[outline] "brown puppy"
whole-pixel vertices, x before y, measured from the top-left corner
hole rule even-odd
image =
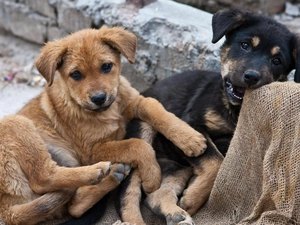
[[[110,28],[104,27],[99,30],[88,29],[77,32],[63,39],[47,43],[37,58],[36,67],[45,78],[49,85],[39,96],[32,100],[16,115],[6,117],[0,121],[0,216],[7,224],[33,224],[56,217],[59,218],[65,215],[67,206],[70,214],[77,217],[81,215],[108,192],[117,186],[129,171],[129,165],[137,168],[142,181],[142,186],[146,192],[152,192],[159,188],[161,179],[160,167],[156,161],[154,152],[151,146],[141,139],[122,140],[125,134],[125,124],[134,117],[144,120],[175,143],[187,156],[197,156],[203,153],[206,146],[204,137],[174,115],[167,112],[157,100],[142,97],[129,83],[124,77],[120,76],[121,67],[120,52],[133,64],[135,58],[136,38],[133,34],[121,28]],[[111,163],[121,163],[111,166]]]

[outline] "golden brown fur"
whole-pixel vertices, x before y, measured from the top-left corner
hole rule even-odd
[[[133,138],[124,140],[126,122],[135,117],[139,118],[147,122],[175,143],[189,156],[197,156],[203,152],[206,147],[205,140],[201,134],[197,132],[172,114],[167,112],[157,100],[141,97],[137,91],[131,87],[128,81],[121,75],[120,52],[132,63],[134,62],[136,45],[136,37],[131,33],[121,28],[110,28],[104,27],[99,30],[88,29],[77,32],[63,39],[47,43],[43,48],[36,61],[36,67],[45,78],[49,85],[44,92],[30,102],[15,115],[6,117],[0,121],[0,216],[7,224],[36,224],[41,221],[64,216],[68,212],[72,215],[77,217],[81,215],[108,192],[117,186],[122,181],[114,176],[114,172],[122,173],[125,177],[129,171],[124,165],[120,171],[119,165],[127,164],[137,168],[138,174],[141,178],[143,188],[147,193],[159,189],[161,178],[160,168],[155,158],[155,154],[151,146],[143,140]]]

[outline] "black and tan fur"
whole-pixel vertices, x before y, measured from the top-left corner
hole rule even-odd
[[[212,42],[216,43],[225,35],[225,41],[221,48],[221,73],[204,71],[190,71],[173,76],[157,83],[151,88],[142,94],[148,97],[154,97],[163,104],[165,108],[189,124],[207,138],[208,144],[206,152],[200,157],[191,158],[186,156],[163,135],[158,132],[156,136],[148,125],[137,120],[131,122],[127,130],[127,136],[141,138],[152,144],[162,171],[162,184],[160,188],[147,196],[146,203],[154,212],[166,221],[168,225],[188,225],[193,224],[192,217],[207,199],[209,195],[219,168],[225,155],[235,128],[243,98],[246,88],[258,88],[274,81],[286,81],[291,70],[296,69],[294,81],[299,82],[300,78],[299,42],[297,37],[284,26],[267,17],[236,9],[227,9],[217,12],[212,19],[213,37]],[[139,199],[135,196],[141,196],[137,183],[138,177],[134,172],[125,180],[120,196],[120,212],[123,220],[140,225],[145,224],[139,210]]]

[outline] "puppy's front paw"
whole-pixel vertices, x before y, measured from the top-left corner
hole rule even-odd
[[[187,156],[192,157],[196,157],[203,154],[205,151],[207,147],[206,142],[207,142],[204,136],[200,133],[194,130],[193,130],[187,135],[183,135],[182,138],[184,140],[178,140],[178,143],[176,144]]]
[[[119,182],[123,181],[129,173],[131,169],[131,166],[126,164],[113,164],[112,168],[111,169],[111,173],[112,173],[114,178]]]
[[[102,163],[100,165],[95,164],[95,166],[101,166],[102,169],[106,169],[103,166],[109,165],[109,169],[105,170],[106,176],[97,183],[102,182],[98,185],[92,186],[87,186],[81,187],[77,189],[76,193],[73,197],[69,205],[69,213],[73,216],[77,218],[81,216],[85,212],[89,209],[105,195],[110,191],[117,187],[124,178],[129,174],[131,167],[126,164],[120,164],[116,163],[110,166],[110,164],[110,163],[106,165]]]
[[[167,225],[195,225],[192,219],[188,214],[184,215],[184,213],[180,214],[172,215],[169,214],[166,219],[167,221]]]
[[[90,166],[94,169],[96,169],[96,174],[95,178],[90,181],[91,186],[92,185],[95,185],[101,182],[102,179],[110,173],[111,167],[111,162],[100,162]]]

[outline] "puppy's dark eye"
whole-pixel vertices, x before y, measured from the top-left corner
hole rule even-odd
[[[101,67],[101,71],[104,73],[109,73],[111,70],[113,65],[111,64],[113,63],[104,63]]]
[[[249,43],[245,42],[242,42],[241,44],[241,48],[245,50],[248,50],[250,46]]]
[[[273,60],[272,58],[272,63],[275,65],[280,65],[281,64],[281,60],[278,58],[274,58]]]
[[[83,76],[79,71],[75,71],[71,73],[70,76],[72,79],[76,80],[80,80],[84,77]]]

